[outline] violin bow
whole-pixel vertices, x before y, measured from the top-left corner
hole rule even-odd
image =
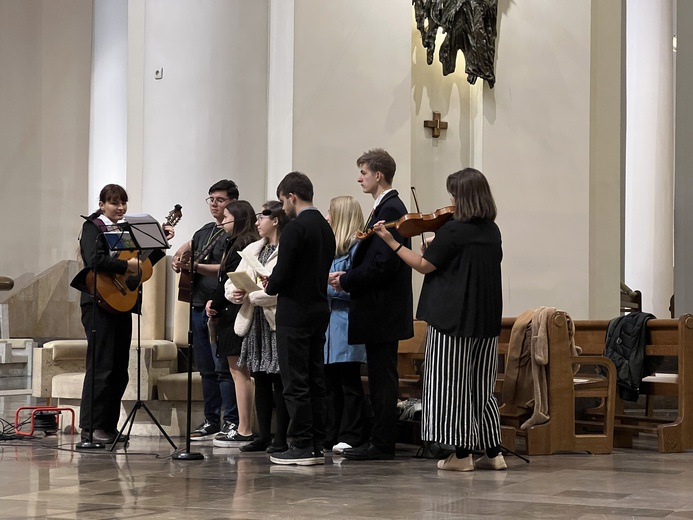
[[[416,188],[413,186],[410,187],[415,204],[417,213],[421,213],[417,199]],[[427,248],[424,232],[421,233],[421,238],[424,250]]]

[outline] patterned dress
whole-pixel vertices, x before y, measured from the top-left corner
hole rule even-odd
[[[243,340],[240,356],[237,363],[239,367],[247,367],[251,372],[279,373],[279,368],[276,341],[276,332],[271,330],[269,324],[265,318],[262,307],[256,306],[253,313],[253,319],[250,330]],[[258,257],[261,264],[265,265],[277,246],[268,244],[263,247]]]

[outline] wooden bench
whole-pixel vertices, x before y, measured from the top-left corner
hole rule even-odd
[[[690,423],[693,417],[692,388],[686,388],[686,381],[693,382],[693,363],[690,351],[693,346],[693,316],[686,314],[677,319],[652,319],[647,322],[647,336],[646,356],[676,357],[677,373],[659,373],[644,378],[639,392],[646,397],[645,408],[643,414],[624,413],[623,402],[617,398],[617,405],[614,438],[614,446],[629,448],[633,446],[633,437],[639,433],[652,433],[658,436],[658,450],[663,453],[678,452],[693,448],[693,427]],[[575,322],[576,332],[576,342],[586,354],[601,354],[604,350],[604,342],[609,320],[579,320]],[[673,420],[669,418],[655,416],[652,404],[655,396],[668,396],[675,397],[677,401],[677,417]],[[602,410],[591,410],[592,415],[598,415]]]
[[[422,382],[422,367],[425,351],[427,325],[424,321],[414,320],[414,336],[407,340],[400,341],[398,345],[398,365],[399,387],[400,397],[407,398],[412,397],[421,398]]]
[[[508,427],[512,428],[517,435],[525,437],[526,452],[530,455],[550,454],[563,451],[587,451],[593,453],[612,453],[616,398],[616,372],[613,363],[602,355],[589,355],[573,356],[570,351],[566,313],[557,310],[548,318],[549,362],[546,367],[549,419],[546,423],[532,426],[522,430],[519,425],[528,418],[527,412],[506,403],[501,406],[501,419],[505,426],[502,431],[504,445],[511,449],[512,435],[508,433]],[[576,398],[599,398],[605,402],[601,425],[601,432],[583,431],[577,423],[575,414]],[[503,385],[510,335],[515,318],[504,318],[499,343],[499,374],[497,390]],[[575,365],[588,365],[605,367],[607,377],[581,374],[574,379],[574,369]]]
[[[620,309],[621,313],[626,313],[642,311],[642,293],[638,290],[632,290],[621,281],[620,294]]]
[[[614,442],[615,447],[632,447],[634,434],[643,433],[653,433],[657,435],[659,452],[666,453],[679,452],[693,448],[693,386],[693,356],[691,352],[693,345],[693,315],[687,313],[678,319],[652,319],[647,322],[647,335],[646,356],[676,357],[677,373],[659,373],[644,378],[639,392],[647,397],[644,413],[637,415],[623,413],[623,407],[619,405],[616,420]],[[677,415],[675,419],[655,416],[651,403],[654,396],[671,396],[677,399]],[[585,322],[592,330],[602,329],[602,339],[609,321]],[[576,322],[576,327],[582,328],[581,322]]]

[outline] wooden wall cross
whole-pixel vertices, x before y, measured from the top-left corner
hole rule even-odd
[[[442,130],[446,130],[448,127],[448,123],[441,120],[441,116],[440,112],[433,111],[433,120],[424,120],[424,128],[432,128],[432,138],[439,138]]]

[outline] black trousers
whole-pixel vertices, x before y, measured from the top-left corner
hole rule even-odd
[[[128,374],[129,356],[132,333],[132,314],[128,312],[113,314],[87,303],[81,307],[83,324],[87,338],[86,372],[83,386],[80,410],[80,429],[95,429],[116,430],[120,412],[121,399],[128,383]],[[96,342],[93,337],[92,326],[94,316],[96,320]],[[91,377],[94,377],[94,394],[91,393]],[[93,400],[93,426],[90,422]]]
[[[269,374],[265,372],[253,372],[252,375],[255,381],[255,403],[258,421],[259,431],[259,440],[269,442],[271,441],[271,424],[273,408],[276,408],[276,432],[274,440],[275,445],[283,445],[287,443],[287,434],[289,423],[289,415],[283,394],[283,386],[280,374],[276,373]]]
[[[345,442],[353,446],[358,446],[364,443],[364,428],[365,424],[364,405],[364,393],[361,378],[361,362],[340,362],[327,364],[324,366],[327,393],[326,422],[326,446],[333,446],[339,442]]]
[[[293,438],[292,443],[295,447],[304,448],[314,446],[322,448],[325,435],[324,429],[325,411],[324,352],[325,333],[328,321],[308,327],[277,326],[277,351],[286,404],[290,417],[289,435]]]
[[[383,453],[394,453],[397,434],[397,401],[399,385],[397,366],[397,359],[398,341],[377,343],[366,343],[368,377],[370,392],[370,399],[373,411],[373,424],[371,432],[371,443]]]

